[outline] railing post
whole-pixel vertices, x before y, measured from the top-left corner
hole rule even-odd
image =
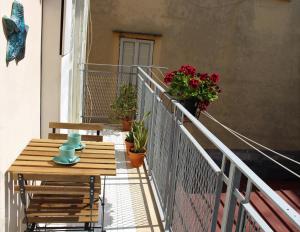
[[[213,214],[211,226],[211,232],[215,232],[216,230],[217,221],[218,217],[218,210],[219,208],[221,195],[223,183],[222,172],[219,172],[218,177],[218,181],[217,188],[215,194],[216,195],[215,200],[215,204]]]
[[[221,194],[223,185],[223,174],[225,170],[226,162],[226,157],[224,153],[222,156],[221,172],[219,173],[218,180],[217,188],[215,194],[216,194],[215,203],[212,220],[211,228],[211,232],[215,232],[216,230],[217,221],[218,217],[218,211],[220,203]]]
[[[252,183],[248,178],[247,184],[245,196],[245,199],[240,203],[238,215],[236,228],[236,232],[241,231],[243,231],[243,229],[245,221],[245,210],[243,206],[243,204],[248,203],[250,201],[250,197],[252,189]]]
[[[225,203],[223,214],[221,230],[224,232],[232,231],[232,227],[234,219],[234,214],[237,201],[237,200],[234,194],[234,190],[239,187],[241,175],[241,173],[237,167],[232,163],[231,162],[229,176],[227,187]]]

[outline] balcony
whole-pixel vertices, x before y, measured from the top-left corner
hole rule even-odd
[[[190,232],[209,231],[299,231],[300,227],[299,202],[299,182],[293,181],[283,183],[279,181],[266,183],[197,119],[188,112],[182,105],[165,94],[165,89],[159,82],[159,69],[151,67],[144,67],[132,66],[129,72],[120,71],[120,67],[105,66],[116,71],[101,71],[88,68],[84,68],[84,95],[83,122],[105,122],[105,128],[102,133],[105,142],[113,142],[115,146],[117,167],[117,176],[102,177],[102,198],[105,204],[103,215],[99,206],[99,218],[94,231],[103,231],[98,227],[104,226],[105,231],[172,231],[177,232],[186,231]],[[127,158],[124,145],[125,133],[120,131],[117,125],[110,122],[109,117],[110,104],[118,94],[120,83],[130,83],[136,86],[138,94],[138,107],[137,118],[141,119],[146,112],[151,112],[150,117],[146,119],[145,124],[149,132],[149,138],[147,150],[147,156],[141,168],[133,168]],[[34,229],[41,230],[47,226],[47,231],[51,231],[59,225],[51,223],[46,225],[40,224]],[[204,149],[208,142],[215,147],[214,153],[209,149]],[[96,93],[97,85],[102,86],[103,91]],[[75,224],[63,224],[72,229]]]
[[[298,231],[300,227],[299,202],[299,181],[278,181],[266,183],[237,156],[199,121],[194,117],[179,103],[169,98],[159,81],[159,70],[153,68],[137,67],[130,67],[130,72],[125,73],[118,67],[105,66],[106,70],[102,66],[97,69],[85,68],[84,94],[88,99],[83,110],[83,120],[95,122],[99,120],[108,122],[109,106],[117,94],[119,80],[136,84],[138,91],[138,118],[142,117],[146,112],[151,112],[151,116],[145,121],[150,134],[148,145],[148,152],[144,167],[137,169],[131,167],[124,153],[124,134],[110,129],[104,139],[117,143],[117,153],[118,169],[116,177],[107,178],[105,192],[106,200],[104,225],[107,231],[159,231],[163,230],[180,231]],[[219,155],[218,159],[208,150],[204,148],[199,139],[199,133],[214,145]],[[96,88],[98,84],[102,86],[115,86],[114,90],[109,92],[101,91],[95,95],[91,94]],[[107,106],[99,105],[102,98],[105,98]],[[88,111],[88,104],[92,105],[92,111]]]
[[[224,76],[224,95],[227,101],[218,108],[220,115],[228,109],[237,115],[226,114],[225,121],[246,131],[252,129],[249,135],[269,142],[269,146],[277,150],[288,149],[299,153],[298,139],[299,93],[299,41],[299,1],[214,1],[192,1],[188,4],[184,1],[136,1],[95,1],[75,0],[48,1],[20,1],[20,16],[24,14],[25,22],[30,28],[27,34],[26,49],[22,49],[17,63],[5,61],[5,51],[9,50],[4,25],[0,39],[1,58],[0,72],[2,79],[1,100],[0,140],[0,231],[10,232],[23,231],[27,224],[30,231],[57,231],[57,226],[64,226],[73,231],[169,231],[180,232],[219,231],[300,231],[299,155],[284,157],[273,152],[263,154],[252,148],[243,156],[225,139],[227,135],[218,133],[210,128],[206,120],[213,120],[206,111],[199,118],[195,118],[179,103],[166,94],[161,80],[165,67],[139,66],[130,64],[162,64],[173,67],[186,62],[194,64],[209,72],[216,69]],[[101,123],[101,134],[89,132],[85,136],[95,136],[109,143],[109,158],[101,156],[102,144],[97,142],[87,144],[96,147],[93,154],[84,150],[79,165],[70,167],[78,183],[65,174],[63,181],[78,185],[50,186],[68,168],[56,166],[52,161],[63,141],[52,141],[46,149],[31,138],[47,138],[49,130],[49,121],[82,122]],[[132,84],[138,89],[138,103],[137,120],[150,111],[150,116],[146,121],[149,137],[147,156],[141,168],[133,168],[125,153],[124,138],[126,133],[120,130],[119,122],[111,120],[111,104],[118,95],[122,84]],[[37,193],[31,193],[24,197],[24,184],[54,192],[81,191],[86,194],[74,194],[78,199],[63,195],[59,200],[62,205],[46,212],[44,208],[52,208],[46,204],[41,207],[29,208],[30,204],[44,199]],[[32,224],[23,215],[31,212],[31,218],[40,216],[55,217],[64,222],[80,219],[81,225],[60,223]],[[22,172],[30,172],[29,167],[33,163],[37,171],[35,175],[45,180],[25,181]],[[0,9],[2,16],[11,14],[12,1],[2,1]],[[129,65],[118,65],[78,64],[86,61]],[[45,170],[54,167],[53,176],[45,175]],[[20,168],[12,177],[11,165]],[[102,198],[93,199],[95,188]],[[73,203],[73,199],[81,206],[79,213]],[[23,149],[29,141],[33,143],[29,150]],[[58,200],[45,196],[49,202]],[[246,139],[231,131],[234,136]],[[9,33],[21,33],[10,29]],[[102,214],[101,202],[105,202]],[[285,162],[292,164],[286,169]],[[267,160],[271,166],[264,166]],[[26,50],[25,57],[21,54]]]

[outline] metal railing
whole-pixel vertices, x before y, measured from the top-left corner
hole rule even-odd
[[[176,232],[187,231],[185,232],[215,231],[217,226],[221,227],[221,231],[273,231],[269,224],[264,219],[263,215],[259,214],[250,201],[252,190],[258,191],[262,194],[280,211],[284,214],[288,221],[300,230],[300,215],[289,205],[229,149],[179,103],[169,98],[165,93],[165,89],[154,80],[155,71],[160,71],[160,67],[147,67],[111,65],[103,65],[85,64],[83,70],[84,74],[83,87],[83,121],[101,121],[109,119],[111,112],[110,106],[118,95],[119,86],[130,83],[137,86],[138,94],[138,118],[142,117],[146,112],[151,112],[150,116],[146,121],[146,125],[149,131],[149,138],[147,156],[147,167],[151,178],[151,182],[160,207],[165,229]],[[214,145],[222,154],[222,163],[217,165],[195,136],[186,125],[185,120]],[[223,195],[224,205],[220,206]],[[245,189],[241,189],[241,183],[245,185]],[[220,208],[222,212],[222,217],[219,216]]]
[[[82,122],[109,122],[111,118],[112,114],[111,106],[118,95],[120,87],[124,84],[128,84],[137,85],[137,66],[121,65],[97,64],[81,64],[83,75],[83,82],[82,105]],[[147,69],[147,73],[152,74],[156,71],[161,69],[165,69],[165,67],[146,66],[141,66]]]
[[[290,223],[300,230],[300,215],[274,191],[197,119],[188,112],[180,103],[168,98],[163,88],[142,68],[138,67],[137,71],[138,105],[138,118],[142,117],[147,111],[152,113],[146,121],[146,125],[149,131],[149,138],[147,150],[147,166],[161,209],[165,229],[176,232],[184,232],[216,231],[221,199],[221,195],[224,195],[224,206],[222,210],[222,217],[219,221],[222,232],[235,231],[274,231],[253,206],[250,200],[251,194],[254,188],[265,196],[276,208],[283,213]],[[188,121],[200,133],[206,137],[222,154],[222,162],[219,167],[189,130],[183,121]],[[242,181],[246,189],[241,190]]]

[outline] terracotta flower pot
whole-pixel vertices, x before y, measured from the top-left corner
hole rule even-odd
[[[125,139],[126,152],[127,156],[129,151],[132,147],[133,149],[134,143],[128,142],[127,142]]]
[[[132,126],[132,120],[127,119],[123,119],[122,121],[122,125],[123,131],[130,131]]]
[[[145,155],[146,152],[142,153],[135,153],[131,151],[131,148],[128,152],[129,158],[131,162],[132,166],[137,168],[139,167],[143,164]]]

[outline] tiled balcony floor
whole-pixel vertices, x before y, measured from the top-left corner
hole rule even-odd
[[[143,167],[139,168],[132,168],[129,161],[126,158],[124,142],[125,134],[123,133],[108,133],[104,137],[104,141],[113,141],[116,145],[117,175],[116,177],[106,177],[105,198],[105,216],[104,223],[106,231],[126,231],[130,232],[139,231],[152,232],[161,231],[159,221],[155,209],[153,200],[151,196],[147,178]]]

